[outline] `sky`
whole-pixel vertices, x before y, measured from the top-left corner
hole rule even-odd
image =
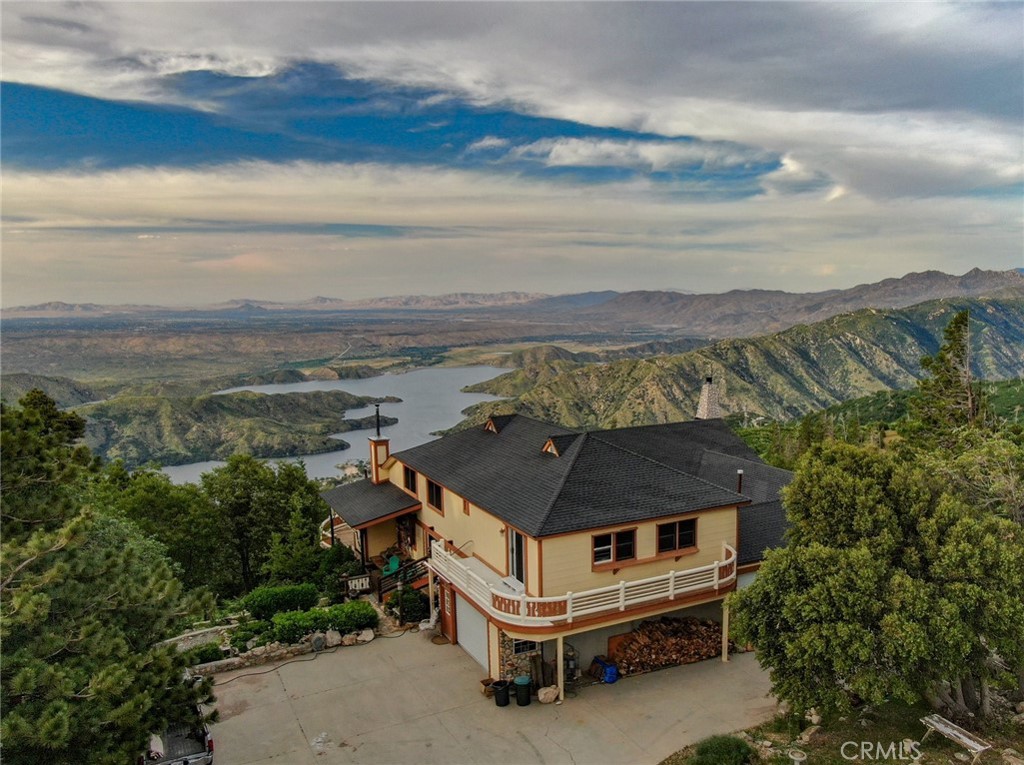
[[[7,307],[48,301],[193,305],[230,299],[293,300],[516,290],[556,294],[591,290],[674,289],[706,293],[748,287],[818,292],[934,268],[949,273],[1024,267],[1024,3],[830,2],[577,2],[571,3],[213,2],[5,2],[1,13],[2,304]]]

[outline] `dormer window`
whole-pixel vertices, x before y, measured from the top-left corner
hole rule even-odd
[[[556,456],[560,456],[557,448],[552,439],[548,439],[542,448],[542,452]]]

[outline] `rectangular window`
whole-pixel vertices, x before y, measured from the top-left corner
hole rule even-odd
[[[440,485],[428,479],[427,482],[427,500],[429,505],[438,510],[443,512],[443,490]]]
[[[593,535],[593,563],[598,564],[635,559],[635,545],[636,529],[632,529],[612,533]]]
[[[415,470],[405,465],[404,470],[404,488],[416,495],[417,492],[417,474]]]
[[[696,519],[689,519],[666,524],[661,524],[657,526],[658,546],[658,553],[664,553],[696,546]]]
[[[538,646],[537,641],[513,639],[513,654],[517,655],[534,652],[538,650]]]

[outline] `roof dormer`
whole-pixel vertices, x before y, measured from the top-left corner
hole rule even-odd
[[[516,416],[513,414],[508,414],[504,415],[495,415],[489,418],[484,425],[484,430],[497,434]]]

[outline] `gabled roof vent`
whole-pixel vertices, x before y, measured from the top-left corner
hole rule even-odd
[[[516,416],[513,414],[509,414],[505,415],[494,415],[488,419],[484,426],[485,430],[496,434],[501,432],[501,430]]]
[[[580,435],[576,433],[558,435],[549,437],[542,448],[542,452],[556,456],[560,456],[567,451]]]

